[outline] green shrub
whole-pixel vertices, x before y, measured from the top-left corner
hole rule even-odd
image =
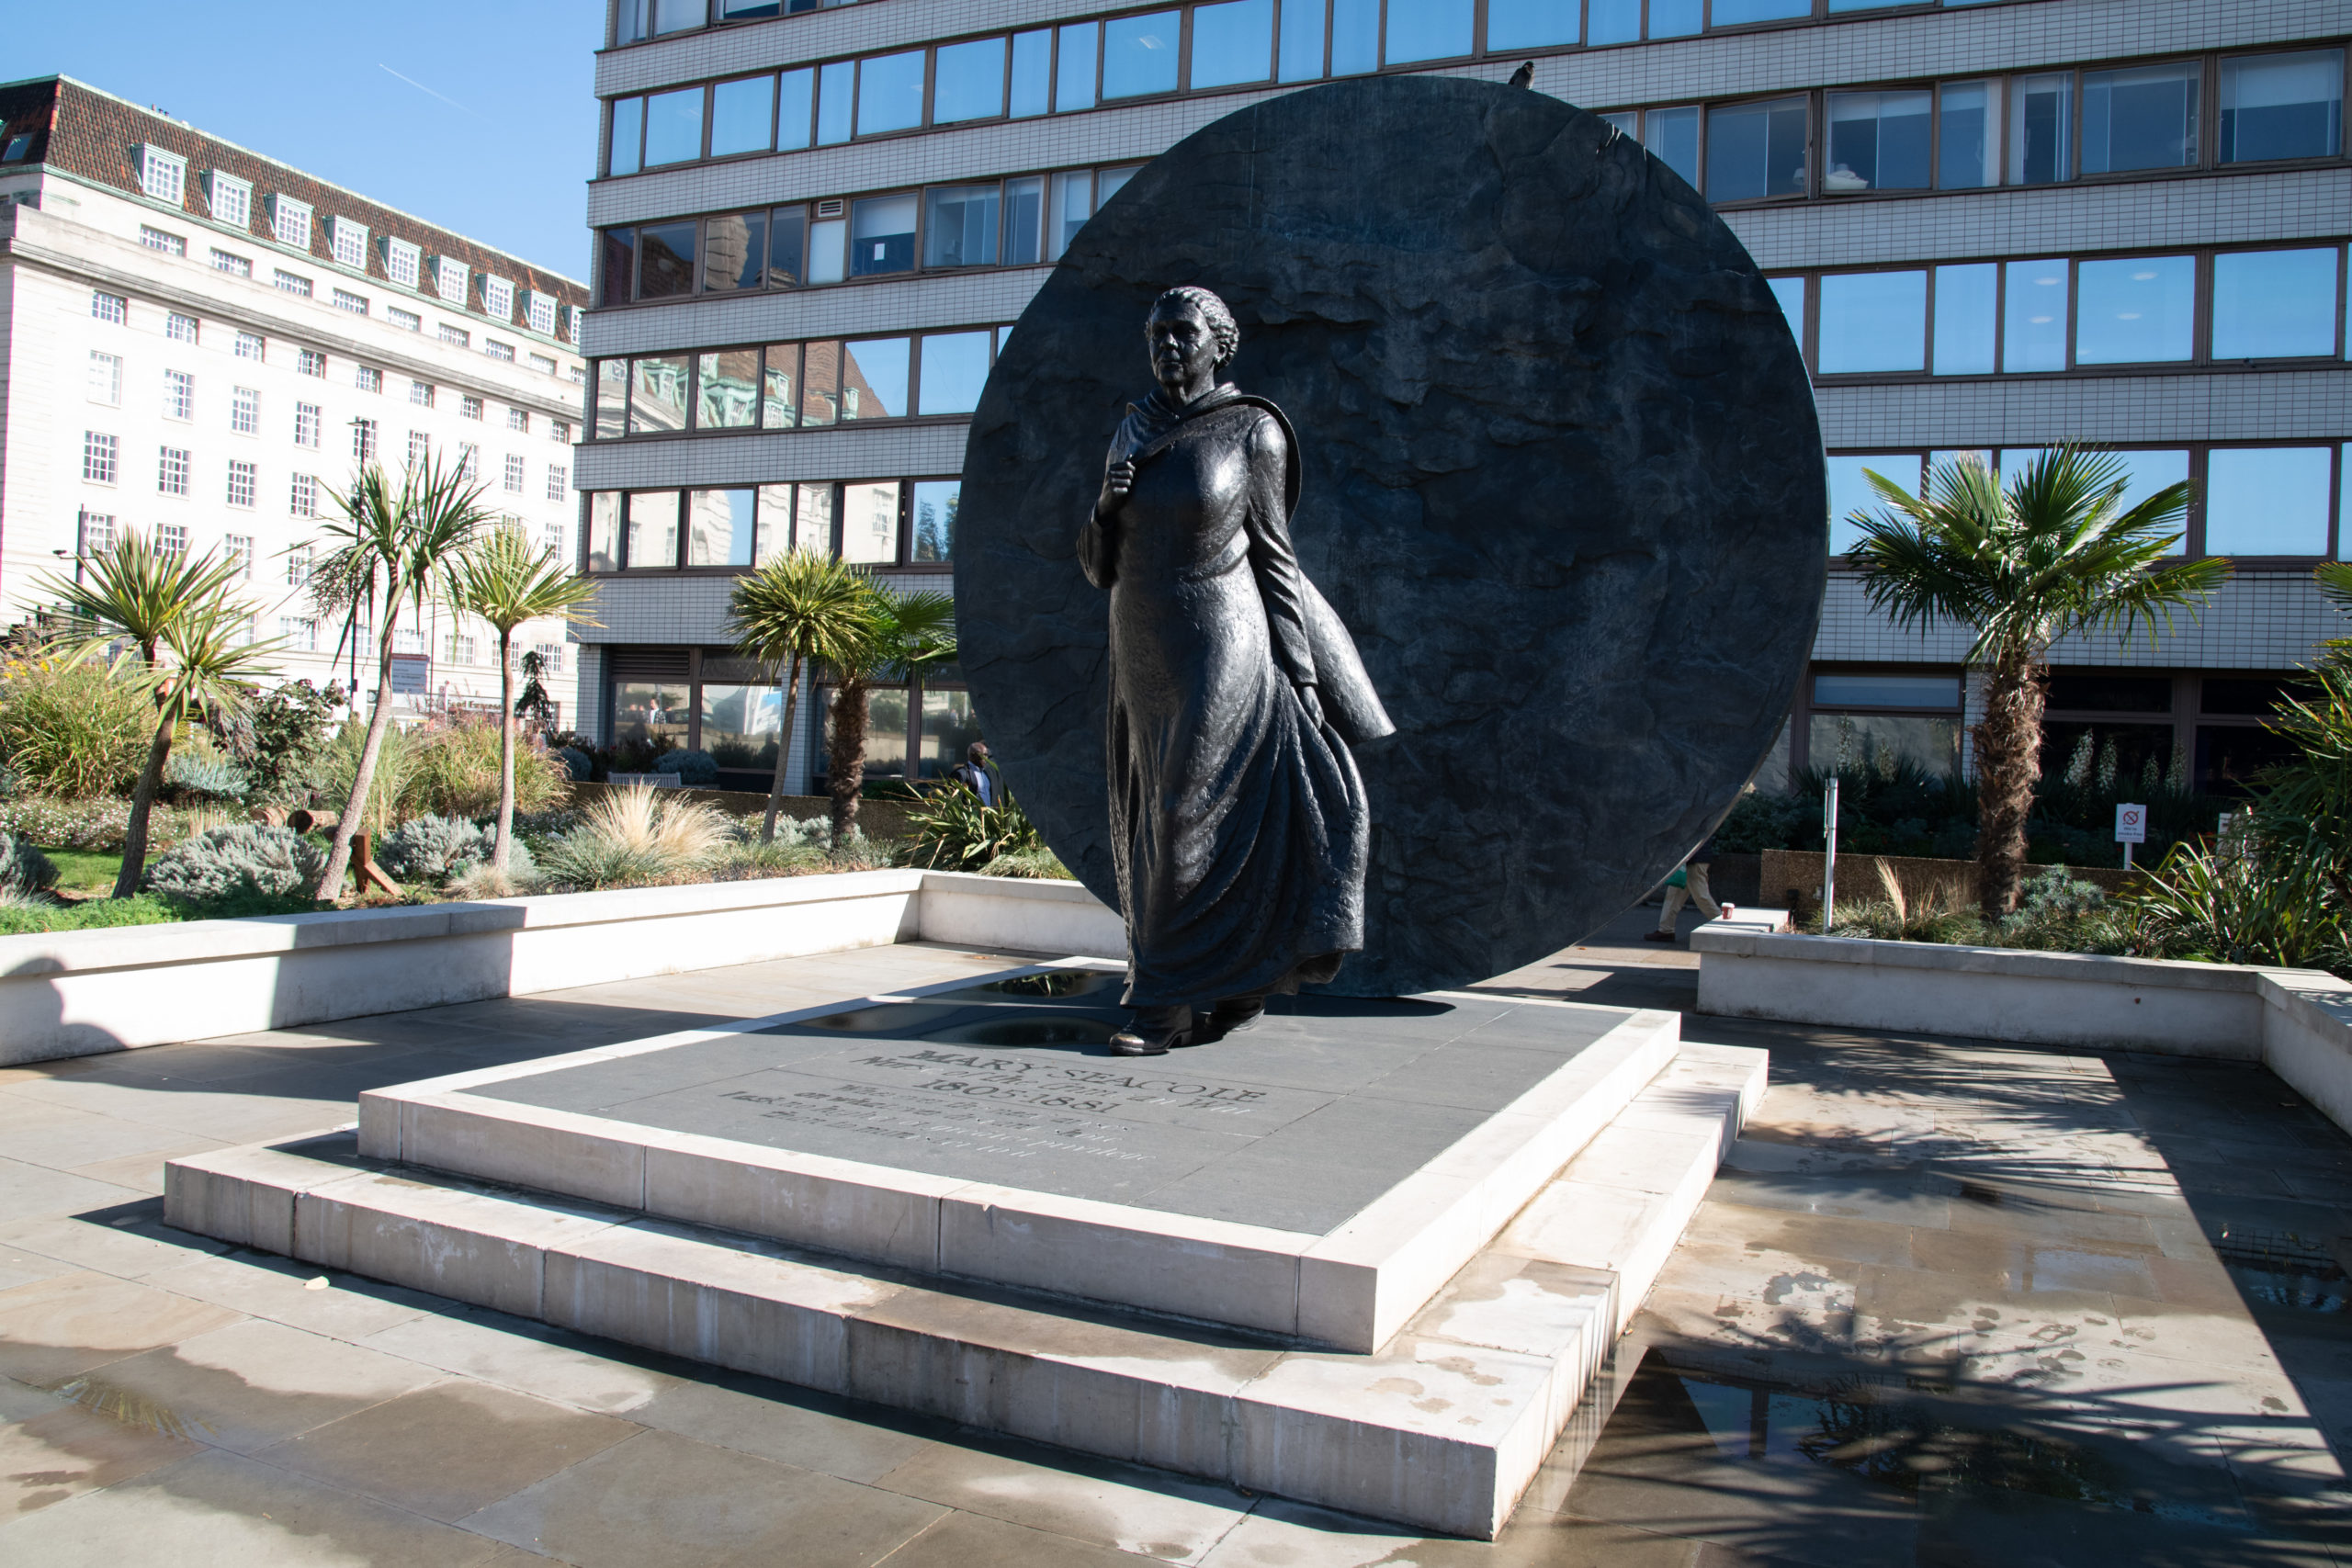
[[[304,679],[273,688],[254,705],[241,757],[244,757],[253,795],[266,803],[288,806],[307,806],[323,781],[325,756],[334,737],[329,716],[342,704],[342,690],[332,682],[323,692]]]
[[[2217,856],[2187,843],[2177,846],[2143,883],[2115,900],[2156,943],[2175,955],[2225,963],[2341,969],[2352,966],[2352,953],[2346,951],[2345,912],[2324,867],[2307,858],[2282,854]]]
[[[712,788],[718,784],[719,766],[710,752],[703,750],[680,750],[665,753],[656,761],[654,771],[677,774],[683,786],[693,788]]]
[[[398,800],[402,813],[481,818],[495,815],[500,800],[501,736],[496,720],[459,716],[416,731],[413,773]],[[514,760],[517,812],[537,812],[561,802],[569,793],[569,771],[560,760],[526,743],[518,743]]]
[[[1070,872],[1049,849],[1002,854],[978,868],[981,875],[1037,879],[1075,880]]]
[[[594,763],[589,752],[577,746],[567,745],[557,749],[550,753],[564,765],[569,778],[575,782],[583,782],[592,778]]]
[[[0,801],[0,831],[19,839],[63,848],[118,852],[123,848],[129,812],[128,801],[111,798],[68,801],[35,795]],[[164,829],[159,822],[154,831],[160,837]]]
[[[69,904],[20,904],[0,907],[0,936],[167,923],[189,918],[188,907],[175,905],[153,894],[141,894],[127,899],[101,898]]]
[[[165,764],[164,785],[180,798],[244,801],[250,790],[246,776],[232,763],[220,758],[175,750]]]
[[[0,888],[28,896],[44,893],[55,885],[60,874],[58,867],[39,848],[28,842],[0,834]]]
[[[907,817],[914,836],[908,863],[930,868],[978,872],[1001,858],[1050,854],[1045,840],[1009,790],[999,789],[1000,804],[986,807],[973,791],[953,781],[940,784]]]
[[[209,829],[164,851],[148,864],[148,885],[157,892],[197,902],[215,901],[244,895],[277,899],[289,898],[314,886],[324,866],[324,856],[316,847],[287,828],[244,823]]]
[[[92,662],[67,667],[56,657],[14,659],[0,670],[0,756],[25,789],[67,799],[86,799],[129,792],[145,761],[157,723],[153,702],[131,682]]]
[[[492,836],[470,819],[427,815],[402,823],[382,837],[373,849],[376,860],[393,878],[404,882],[424,881],[438,885],[469,866],[490,859]]]

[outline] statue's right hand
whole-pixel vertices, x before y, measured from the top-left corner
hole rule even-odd
[[[1107,468],[1096,508],[1097,516],[1106,516],[1115,512],[1132,489],[1136,473],[1136,463],[1131,457],[1110,464]]]

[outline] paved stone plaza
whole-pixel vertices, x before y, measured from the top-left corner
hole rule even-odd
[[[171,1156],[336,1123],[360,1089],[999,970],[1004,956],[905,945],[0,1071],[0,1562],[73,1564],[718,1564],[1060,1565],[1148,1559],[1252,1568],[1405,1563],[1705,1564],[2352,1563],[2338,1450],[2352,1443],[2352,1313],[2346,1310],[2352,1142],[2260,1068],[1685,1020],[1686,1038],[1770,1048],[1773,1086],[1638,1322],[1600,1440],[1571,1480],[1565,1448],[1499,1543],[1439,1541],[1170,1475],[1103,1463],[644,1355],[203,1240],[160,1224],[162,1163]],[[1492,988],[1633,1007],[1689,1005],[1694,960],[1636,940],[1653,914],[1634,910],[1593,942],[1492,983]]]

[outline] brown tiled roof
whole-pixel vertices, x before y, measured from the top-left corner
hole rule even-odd
[[[369,230],[367,276],[399,290],[385,274],[381,240],[391,236],[418,245],[427,261],[444,255],[466,263],[474,277],[486,274],[511,279],[517,290],[515,330],[524,330],[521,294],[526,290],[551,295],[565,306],[588,306],[585,286],[375,202],[73,80],[55,76],[0,86],[0,139],[28,134],[35,138],[28,159],[4,167],[12,170],[40,163],[143,198],[137,149],[147,144],[184,156],[189,170],[182,206],[191,215],[211,220],[203,193],[205,174],[215,169],[253,185],[251,231],[256,240],[277,244],[268,226],[267,197],[279,194],[309,205],[314,212],[311,253],[322,266],[344,271],[330,256],[326,219],[341,216]],[[469,278],[466,310],[480,316],[478,283]],[[427,293],[444,310],[458,307]]]

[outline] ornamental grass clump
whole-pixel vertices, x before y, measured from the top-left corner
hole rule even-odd
[[[146,759],[155,711],[147,692],[130,677],[121,660],[110,666],[72,661],[63,650],[42,649],[0,666],[0,752],[20,790],[73,801],[128,793]]]
[[[935,785],[921,805],[907,814],[914,838],[909,863],[933,869],[978,872],[1001,860],[1050,853],[1042,837],[1017,800],[999,784],[999,804],[985,805],[972,789],[954,780]],[[1030,874],[1034,873],[1012,872],[999,874]]]
[[[459,715],[413,733],[413,758],[398,803],[402,811],[475,818],[493,818],[501,807],[504,738],[497,719]],[[523,745],[514,749],[513,805],[518,814],[536,814],[560,803],[569,794],[568,771],[560,761],[543,750]]]
[[[733,836],[727,818],[714,808],[695,802],[661,799],[663,793],[645,786],[613,791],[585,808],[581,825],[548,844],[539,868],[551,882],[586,888],[650,885],[678,880],[713,866],[723,859]]]
[[[242,897],[285,898],[314,886],[325,858],[316,847],[288,828],[243,823],[216,828],[192,837],[153,857],[147,869],[147,879],[153,891],[203,904]]]

